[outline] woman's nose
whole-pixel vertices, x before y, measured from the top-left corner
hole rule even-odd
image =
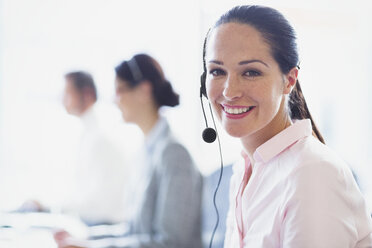
[[[243,93],[240,87],[239,82],[235,76],[231,75],[230,75],[226,78],[225,87],[224,85],[223,95],[226,99],[231,100],[233,100],[242,96],[243,94]]]

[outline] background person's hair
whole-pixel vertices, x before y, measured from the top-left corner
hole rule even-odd
[[[65,78],[69,80],[73,83],[74,86],[80,94],[83,94],[87,92],[93,97],[96,102],[97,98],[97,92],[95,84],[92,76],[90,73],[82,71],[74,71],[66,74],[65,73]]]
[[[270,46],[272,55],[278,64],[283,74],[287,74],[290,70],[299,65],[299,58],[297,48],[295,31],[283,15],[275,9],[263,6],[251,5],[246,5],[242,6],[237,6],[233,8],[220,17],[220,18],[216,23],[214,28],[226,23],[238,23],[250,25],[259,31],[269,46]],[[323,143],[325,143],[323,137],[315,124],[309,111],[304,97],[298,79],[289,97],[289,110],[291,119],[310,119],[313,127],[313,134]],[[208,34],[204,42],[203,57],[203,63],[204,71],[206,71],[205,57]]]
[[[173,107],[179,105],[179,95],[175,93],[170,82],[166,80],[161,70],[158,66],[157,62],[150,56],[146,54],[136,54],[132,59],[128,61],[124,61],[118,65],[115,69],[117,77],[128,82],[130,88],[134,88],[135,87],[145,80],[150,82],[152,86],[152,94],[156,103],[157,103],[158,107],[167,106]]]

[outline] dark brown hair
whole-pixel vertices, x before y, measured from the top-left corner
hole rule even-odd
[[[166,80],[158,65],[152,57],[146,54],[138,54],[133,56],[131,60],[125,61],[121,63],[115,68],[116,76],[121,79],[127,81],[129,85],[129,87],[133,88],[137,86],[145,80],[149,81],[152,85],[152,90],[153,96],[156,102],[159,107],[164,106],[168,106],[173,107],[179,105],[179,95],[175,93],[170,82]]]

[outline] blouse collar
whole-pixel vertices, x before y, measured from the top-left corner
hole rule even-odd
[[[310,119],[304,119],[302,120],[298,120],[294,122],[294,124],[288,127],[258,147],[254,153],[253,156],[256,162],[262,162],[266,163],[267,162],[292,145],[299,140],[312,134],[312,128]],[[243,152],[242,152],[244,159],[247,160],[248,156]]]

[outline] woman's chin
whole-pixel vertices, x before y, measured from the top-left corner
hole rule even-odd
[[[238,128],[226,128],[225,126],[225,131],[231,136],[236,138],[240,138],[246,136],[246,134],[242,132],[242,130]]]
[[[241,138],[246,137],[252,135],[255,131],[256,130],[252,128],[254,127],[249,127],[246,125],[243,126],[239,125],[225,125],[223,126],[226,132],[231,136],[235,138]]]

